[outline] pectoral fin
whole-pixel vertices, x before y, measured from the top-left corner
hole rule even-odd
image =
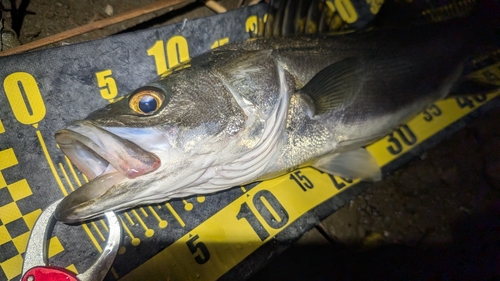
[[[363,83],[362,68],[361,62],[355,58],[347,58],[325,68],[316,74],[299,92],[309,97],[312,101],[314,107],[312,111],[313,115],[319,115],[328,111],[337,109],[343,106],[350,104],[354,99]]]
[[[355,179],[359,179],[375,181],[381,180],[382,176],[381,170],[374,159],[369,152],[368,152],[363,148],[357,148],[359,149],[333,154],[327,155],[317,160],[312,166],[321,171],[346,178]]]

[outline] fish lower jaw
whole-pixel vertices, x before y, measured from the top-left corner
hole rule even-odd
[[[105,205],[95,203],[101,201],[103,197],[106,197],[107,192],[118,184],[127,179],[125,175],[122,174],[113,168],[110,168],[105,170],[102,174],[96,177],[75,190],[63,199],[59,204],[54,215],[57,220],[67,223],[71,223],[86,220],[99,215],[106,211],[107,206]]]
[[[112,165],[109,162],[108,165],[106,169],[102,171],[102,172],[87,183],[80,188],[82,188],[86,185],[92,184],[94,185],[96,184],[100,186],[100,191],[101,189],[103,194],[105,192],[117,184],[125,180],[129,179],[129,177],[118,170]]]

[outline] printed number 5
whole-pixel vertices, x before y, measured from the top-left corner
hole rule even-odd
[[[111,77],[112,73],[110,69],[99,72],[97,72],[96,75],[98,87],[100,88],[100,93],[103,99],[110,100],[116,97],[116,96],[118,92],[116,83],[114,78]]]
[[[194,254],[198,253],[198,248],[201,252],[202,253],[196,255],[194,258],[197,263],[199,264],[203,264],[207,262],[210,258],[210,254],[205,244],[202,242],[195,243],[195,242],[199,237],[199,235],[195,235],[189,240],[186,243],[191,253]]]

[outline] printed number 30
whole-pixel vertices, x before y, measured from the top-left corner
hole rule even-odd
[[[391,155],[396,155],[403,151],[403,144],[409,147],[410,146],[414,145],[417,141],[417,137],[416,136],[413,132],[407,125],[403,125],[398,129],[394,131],[394,133],[389,134],[388,142],[391,144],[387,147],[387,149]]]
[[[200,242],[202,241],[195,243],[195,242],[199,237],[199,235],[195,235],[189,240],[186,243],[190,251],[193,255],[196,254],[198,255],[194,256],[195,261],[199,264],[203,264],[207,262],[210,258],[210,254],[205,244],[206,243]],[[200,251],[197,250],[199,249]],[[202,253],[197,253],[200,252]]]

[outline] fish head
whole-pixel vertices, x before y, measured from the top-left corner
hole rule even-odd
[[[66,223],[82,221],[93,218],[111,210],[122,210],[141,204],[164,201],[177,195],[188,195],[186,188],[193,185],[206,171],[212,165],[221,159],[221,153],[229,144],[243,127],[246,118],[244,113],[222,84],[207,71],[191,68],[172,74],[138,89],[132,93],[105,107],[92,113],[84,120],[74,122],[68,127],[57,132],[55,138],[58,145],[71,161],[89,179],[86,183],[64,198],[55,210],[55,218]]]

